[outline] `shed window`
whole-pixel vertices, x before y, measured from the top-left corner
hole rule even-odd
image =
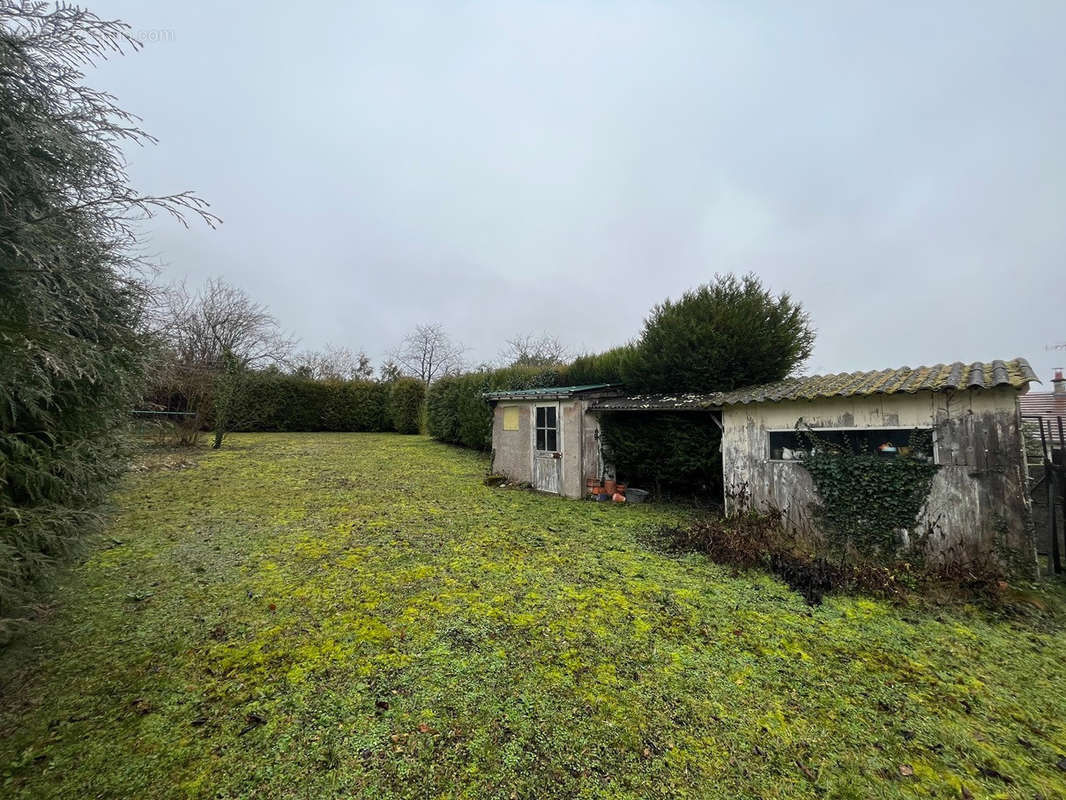
[[[557,408],[553,406],[538,406],[536,410],[535,427],[535,448],[539,451],[553,452],[557,450],[558,437],[557,420]]]
[[[503,407],[503,430],[508,431],[519,431],[519,423],[520,409],[516,406]]]
[[[853,453],[875,455],[884,458],[893,458],[901,456],[911,456],[923,460],[932,461],[934,457],[932,430],[919,428],[871,428],[867,429],[813,429],[815,441],[820,441],[832,446],[847,448]],[[811,438],[802,431],[769,431],[769,447],[771,460],[799,460],[811,448]]]

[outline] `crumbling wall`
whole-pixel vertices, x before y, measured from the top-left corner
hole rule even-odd
[[[492,470],[516,482],[532,482],[532,429],[531,402],[500,402],[494,407],[492,437],[493,455]],[[518,407],[518,430],[504,430],[504,409]]]
[[[931,531],[930,550],[933,557],[957,564],[1000,555],[1007,549],[1029,560],[1032,556],[1025,465],[1015,391],[1008,388],[888,395],[728,406],[723,413],[723,469],[728,511],[736,508],[740,496],[758,508],[773,507],[782,510],[786,527],[802,541],[821,537],[813,510],[819,499],[813,481],[801,463],[770,460],[769,431],[793,429],[800,420],[813,428],[933,427],[937,463],[941,464],[916,530]]]

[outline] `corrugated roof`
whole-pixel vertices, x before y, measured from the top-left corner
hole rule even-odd
[[[1007,385],[1020,390],[1038,379],[1026,359],[1017,358],[1009,361],[940,364],[915,368],[905,367],[877,371],[845,373],[799,377],[728,392],[701,394],[641,395],[603,400],[594,404],[594,410],[612,411],[667,410],[705,410],[730,405],[804,399],[815,399],[979,388],[983,390]]]
[[[1042,393],[1027,393],[1019,398],[1020,409],[1023,416],[1061,417],[1066,418],[1066,394]]]
[[[695,411],[713,409],[721,407],[717,400],[719,395],[714,393],[708,394],[683,393],[679,394],[643,394],[612,398],[601,399],[592,404],[591,411]]]
[[[1032,381],[1040,382],[1025,358],[1017,358],[1009,361],[975,362],[969,365],[959,362],[912,368],[906,367],[877,371],[801,377],[719,394],[718,399],[721,405],[728,405],[770,401],[861,396],[880,394],[913,393],[920,391],[940,391],[979,388],[984,389],[1008,386],[1018,389],[1024,388]]]
[[[591,384],[589,385],[582,385],[558,387],[546,387],[504,391],[487,392],[482,395],[486,400],[516,399],[550,399],[570,397],[575,394],[597,390],[611,389],[614,384]]]

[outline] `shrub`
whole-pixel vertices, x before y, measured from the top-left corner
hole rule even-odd
[[[900,599],[916,581],[910,563],[900,562],[888,566],[863,562],[848,564],[837,563],[797,548],[783,530],[781,514],[777,511],[763,512],[749,510],[727,517],[709,516],[686,526],[660,528],[658,536],[668,549],[678,552],[702,552],[717,563],[740,569],[762,568],[774,574],[803,596],[807,603],[814,605],[821,603],[824,595],[835,591],[864,593],[884,598]]]
[[[631,358],[624,359],[623,378],[632,391],[664,392],[681,391],[698,392],[727,391],[739,387],[775,381],[786,377],[810,355],[815,335],[805,311],[786,294],[775,296],[752,274],[739,278],[732,275],[720,276],[712,283],[684,293],[679,301],[667,300],[655,307],[646,322]]]
[[[718,563],[745,569],[767,565],[770,554],[783,550],[785,545],[779,512],[765,513],[747,511],[728,517],[708,516],[686,526],[668,527],[660,529],[660,534],[669,549],[678,552],[702,552]]]
[[[876,558],[860,557],[849,562],[825,557],[821,549],[802,546],[784,530],[780,511],[761,512],[749,509],[727,517],[710,515],[683,526],[660,528],[654,536],[655,542],[669,551],[703,553],[717,563],[739,569],[764,569],[781,579],[813,605],[820,603],[825,595],[832,593],[858,593],[899,602],[925,597],[940,602],[953,600],[1024,604],[1032,601],[1024,593],[1010,592],[1002,564],[991,562],[961,566],[922,564],[900,557]]]
[[[425,386],[423,382],[414,378],[399,378],[389,383],[388,413],[393,429],[400,433],[407,434],[417,434],[420,430],[421,414],[425,396]]]

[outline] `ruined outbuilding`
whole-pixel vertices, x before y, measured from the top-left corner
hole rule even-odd
[[[800,377],[725,393],[660,395],[626,395],[616,387],[601,386],[494,393],[486,396],[494,406],[493,446],[496,471],[568,497],[582,496],[585,478],[601,477],[611,467],[602,463],[598,415],[605,413],[680,412],[711,415],[722,427],[723,482],[728,510],[735,510],[738,501],[782,510],[785,524],[796,536],[818,536],[816,488],[802,462],[806,428],[826,441],[837,442],[887,458],[912,455],[940,465],[917,527],[930,535],[930,548],[946,560],[963,563],[1006,548],[1027,554],[1033,552],[1025,454],[1017,400],[1037,378],[1025,358],[1006,361],[940,364],[934,366]],[[548,423],[554,420],[558,431],[552,440]]]
[[[492,445],[494,471],[520,483],[527,483],[538,490],[574,498],[583,497],[586,479],[601,477],[605,468],[599,444],[599,419],[588,411],[593,402],[622,394],[620,390],[607,384],[500,391],[485,394],[485,398],[493,408]]]

